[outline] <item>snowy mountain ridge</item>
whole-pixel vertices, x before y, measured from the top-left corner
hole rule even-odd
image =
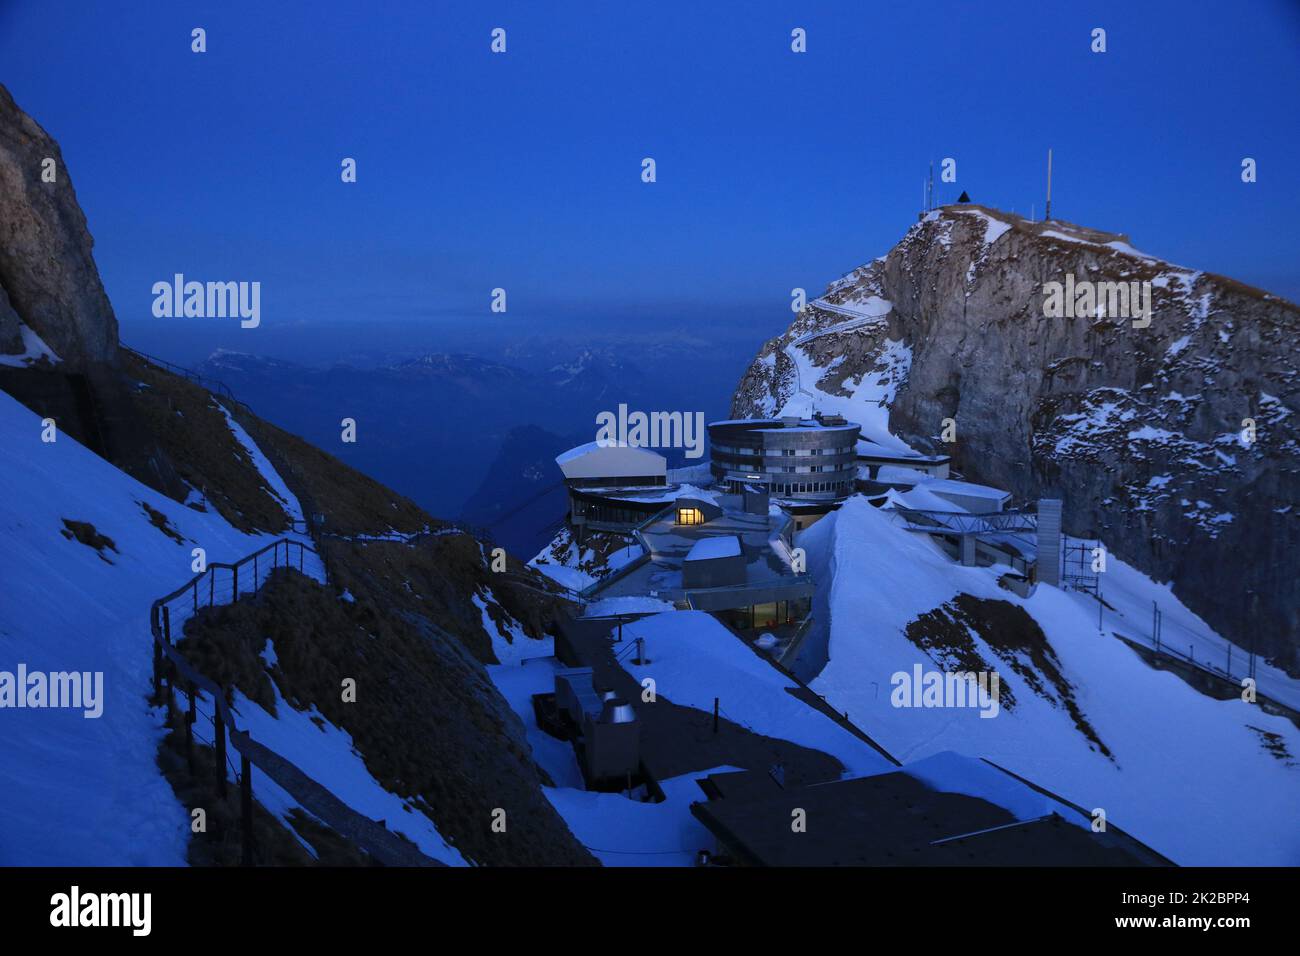
[[[1221,276],[1171,265],[1135,249],[1126,236],[1055,221],[1043,223],[980,206],[947,206],[924,215],[888,254],[834,281],[796,317],[784,334],[764,344],[734,393],[732,416],[837,412],[863,424],[863,437],[883,445],[952,454],[954,467],[971,479],[1008,489],[1022,500],[1063,497],[1067,530],[1082,537],[1101,538],[1113,552],[1172,587],[1218,631],[1300,674],[1300,580],[1294,557],[1300,547],[1300,445],[1285,426],[1300,406],[1300,364],[1294,344],[1300,332],[1300,308]],[[1153,301],[1149,326],[1092,312],[1087,319],[1048,318],[1043,289],[1069,275],[1099,282],[1149,282]],[[939,441],[947,418],[956,423],[956,442]],[[1245,426],[1253,427],[1253,441],[1242,443]]]

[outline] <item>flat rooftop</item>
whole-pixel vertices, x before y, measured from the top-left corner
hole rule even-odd
[[[712,501],[718,496],[714,492],[689,484],[670,483],[665,485],[617,486],[587,486],[574,489],[578,495],[588,495],[640,503],[658,503],[666,505],[682,497],[696,498],[706,501]]]
[[[1120,832],[1093,833],[1086,824],[1065,818],[1072,811],[1043,799],[1042,811],[1026,819],[981,796],[935,789],[903,768],[897,771],[811,785],[781,787],[770,777],[746,773],[712,774],[701,781],[701,790],[713,799],[692,804],[691,812],[746,864],[772,866],[921,866],[925,865],[1102,866],[1158,865],[1169,862]],[[795,809],[806,811],[807,832],[794,832],[790,824]]]
[[[722,766],[751,769],[763,775],[776,763],[785,766],[789,780],[810,783],[839,779],[845,769],[839,760],[823,751],[755,732],[722,716],[715,734],[712,713],[674,702],[668,688],[661,688],[653,704],[642,701],[643,688],[637,676],[627,670],[632,661],[636,615],[623,625],[624,641],[617,644],[618,624],[613,619],[565,619],[560,622],[561,640],[570,664],[591,667],[599,684],[611,688],[631,704],[641,722],[641,760],[652,778],[661,780]],[[657,640],[647,640],[647,655],[659,654]],[[737,637],[735,641],[738,653],[753,654]]]
[[[839,430],[860,428],[860,424],[843,420],[820,420],[813,418],[803,418],[786,420],[779,419],[750,419],[718,421],[711,423],[708,427],[747,426],[746,431],[763,432],[773,432]]]
[[[705,523],[693,525],[676,524],[676,510],[669,510],[640,529],[640,537],[649,550],[649,561],[592,592],[593,599],[627,596],[652,596],[671,601],[687,600],[688,595],[683,586],[682,566],[699,542],[728,537],[737,541],[746,563],[745,585],[706,590],[734,594],[750,591],[756,599],[744,603],[762,603],[769,600],[783,600],[812,595],[814,587],[811,577],[795,574],[786,560],[771,546],[770,541],[792,519],[779,512],[759,515],[741,512],[742,498],[736,495],[715,495],[715,499],[724,510],[722,515]]]

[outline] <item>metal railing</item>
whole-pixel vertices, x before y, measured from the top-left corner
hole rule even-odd
[[[183,721],[189,770],[194,773],[194,725],[197,720],[197,695],[202,691],[212,698],[214,785],[223,797],[227,788],[227,765],[235,769],[227,754],[227,741],[241,757],[237,778],[241,795],[242,864],[254,864],[252,769],[255,765],[310,813],[383,864],[405,866],[439,865],[379,823],[355,811],[287,759],[253,740],[248,732],[240,729],[227,690],[202,674],[175,645],[172,638],[173,623],[181,627],[203,607],[236,602],[245,594],[256,595],[272,574],[284,568],[307,573],[307,555],[311,553],[314,572],[317,552],[300,540],[280,539],[233,564],[213,563],[193,579],[152,604],[150,618],[154,649],[153,664],[154,699],[167,707],[169,721],[176,713],[175,690],[180,687],[188,698]]]
[[[1229,641],[1187,628],[1183,625],[1175,623],[1173,628],[1181,634],[1178,639],[1170,640],[1164,634],[1165,614],[1153,600],[1151,629],[1149,635],[1136,628],[1137,640],[1159,655],[1175,659],[1212,675],[1238,684],[1246,677],[1254,678],[1256,674],[1256,657],[1253,652],[1237,648]],[[1198,659],[1196,652],[1196,642],[1202,643],[1202,655]]]
[[[150,364],[184,378],[189,381],[217,394],[247,411],[248,406],[237,398],[229,387],[219,380],[209,378],[187,368],[119,343],[121,349]]]

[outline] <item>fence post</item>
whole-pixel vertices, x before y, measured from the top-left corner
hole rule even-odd
[[[171,675],[170,661],[163,661],[163,685],[162,689],[165,696],[165,702],[167,709],[167,719],[169,724],[174,715],[174,680]],[[169,646],[171,645],[170,618],[170,607],[164,604],[162,608],[163,636]]]
[[[161,702],[162,686],[162,653],[160,641],[156,635],[154,638],[153,671],[154,697],[155,701]]]
[[[241,789],[242,866],[253,866],[253,831],[252,808],[251,763],[247,755],[241,753],[241,773],[240,777]]]
[[[215,757],[215,766],[218,794],[224,798],[227,791],[227,783],[225,767],[227,758],[226,735],[226,730],[224,722],[221,718],[219,707],[214,698]]]
[[[192,681],[187,681],[188,709],[185,721],[186,730],[187,763],[189,772],[192,776],[194,772],[193,749],[193,727],[196,717],[196,702],[194,685]]]

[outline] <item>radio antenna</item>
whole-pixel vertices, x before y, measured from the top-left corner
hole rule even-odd
[[[1051,191],[1052,169],[1052,150],[1050,147],[1048,151],[1047,170],[1047,193],[1045,214],[1044,221],[1051,221]]]

